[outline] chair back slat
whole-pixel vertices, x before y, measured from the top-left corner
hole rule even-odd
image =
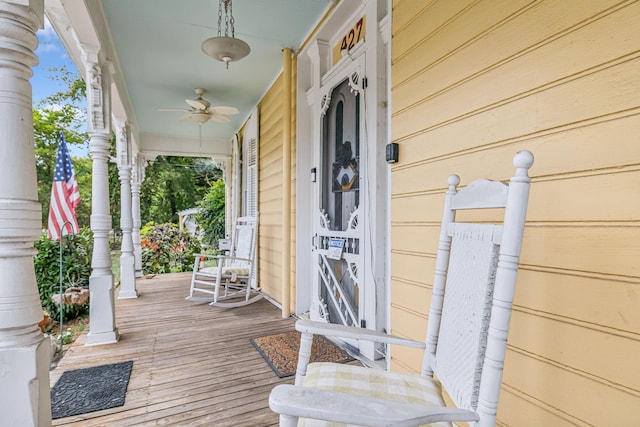
[[[486,337],[489,324],[494,283],[498,259],[498,246],[495,242],[501,234],[501,227],[497,225],[450,223],[449,234],[452,239],[449,261],[449,273],[446,280],[446,292],[444,298],[438,343],[433,370],[458,407],[469,408],[476,406],[482,368],[486,346]]]
[[[468,209],[501,208],[506,206],[508,191],[508,186],[500,182],[483,179],[479,179],[474,181],[464,188],[459,190],[456,194],[452,196],[451,205],[451,209],[455,210]]]
[[[253,260],[255,251],[257,233],[256,226],[256,220],[252,217],[238,217],[234,229],[234,235],[232,241],[232,245],[231,256]],[[234,260],[233,265],[235,267],[248,267],[251,263],[246,261],[238,260]]]
[[[253,230],[251,227],[245,226],[238,226],[236,230],[236,243],[235,250],[233,255],[238,257],[245,258],[250,258],[252,252]]]
[[[533,155],[527,151],[521,151],[514,158],[515,173],[507,185],[498,181],[477,180],[458,191],[459,178],[456,174],[449,177],[443,212],[427,329],[426,348],[422,369],[422,375],[435,375],[458,408],[473,410],[478,413],[480,420],[474,427],[494,426],[501,384],[506,345],[527,208],[530,182],[527,170],[533,165]],[[487,223],[486,215],[477,216],[485,219],[471,224],[468,218],[475,218],[475,214],[464,214],[465,222],[456,223],[456,212],[460,210],[483,209],[503,208],[503,218],[494,224]]]

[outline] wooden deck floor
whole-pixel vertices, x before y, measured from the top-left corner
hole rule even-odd
[[[248,340],[253,337],[268,335],[293,329],[294,319],[282,319],[280,310],[265,300],[243,307],[232,309],[222,309],[183,300],[188,291],[190,274],[179,273],[162,275],[152,279],[139,279],[136,286],[140,294],[138,299],[116,300],[116,323],[121,337],[118,343],[98,346],[85,346],[86,332],[79,337],[50,376],[52,387],[64,371],[74,369],[130,360],[134,362],[124,406],[52,421],[54,426],[140,426],[163,425],[194,426],[248,426],[257,427],[277,425],[279,418],[268,409],[268,394],[277,383],[293,383],[293,377],[279,379]]]

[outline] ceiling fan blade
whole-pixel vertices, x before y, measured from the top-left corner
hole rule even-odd
[[[210,105],[211,104],[207,101],[202,99],[191,99],[187,98],[186,100],[185,98],[185,102],[192,107],[199,110],[206,110]]]
[[[163,112],[187,112],[190,110],[184,109],[159,109],[156,111]]]
[[[230,115],[232,115],[239,114],[239,110],[237,108],[229,106],[217,106],[209,108],[209,111],[215,114]]]
[[[218,123],[228,123],[231,121],[230,120],[227,116],[220,114],[219,114],[214,113],[210,114],[210,120],[215,122]]]

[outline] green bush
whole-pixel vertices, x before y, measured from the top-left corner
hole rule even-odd
[[[217,247],[218,240],[225,237],[225,182],[221,179],[212,184],[203,198],[198,204],[200,211],[197,217],[197,220],[203,230],[203,242],[211,246]]]
[[[54,318],[59,318],[59,309],[51,299],[52,294],[60,293],[60,242],[51,240],[44,233],[34,245],[37,250],[34,260],[35,273],[42,307]],[[83,227],[78,234],[63,237],[62,258],[62,273],[63,290],[73,286],[88,288],[91,271],[91,253],[93,246],[93,235],[89,228]],[[89,303],[82,305],[63,305],[63,320],[73,319],[89,312]]]
[[[180,231],[176,225],[171,223],[157,224],[150,222],[141,229],[141,251],[143,274],[161,274],[165,273],[191,271],[193,267],[193,254],[200,251],[200,244],[198,240],[185,231]]]

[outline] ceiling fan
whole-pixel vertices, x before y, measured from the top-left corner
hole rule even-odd
[[[211,106],[211,103],[203,98],[202,96],[206,91],[201,88],[195,89],[196,99],[186,98],[185,102],[192,108],[188,109],[160,109],[157,111],[182,111],[188,113],[179,118],[180,121],[191,121],[199,124],[203,124],[211,120],[218,123],[226,123],[230,122],[228,115],[234,115],[239,113],[238,108],[227,106]]]

